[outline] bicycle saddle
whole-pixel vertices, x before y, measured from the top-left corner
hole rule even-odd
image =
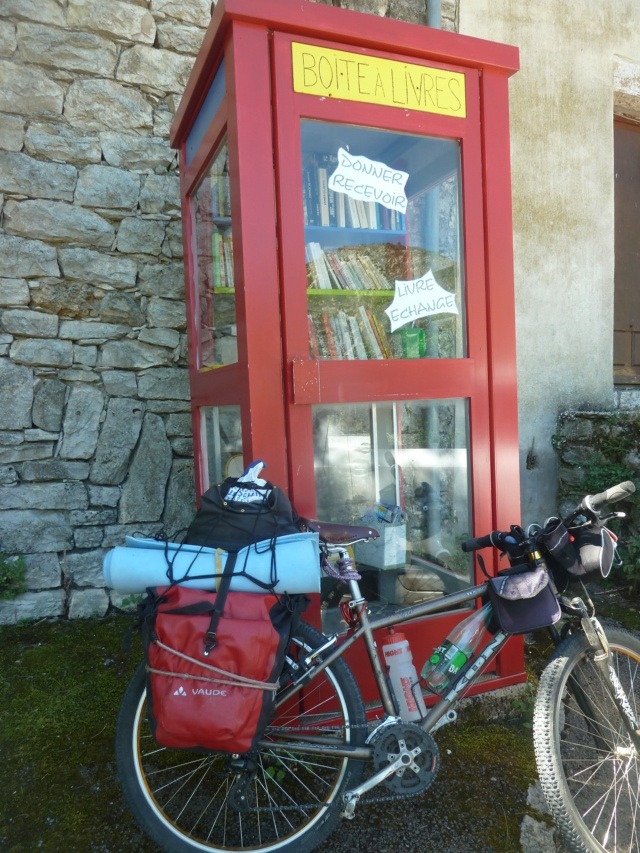
[[[320,539],[325,542],[331,544],[344,544],[355,541],[379,538],[379,532],[372,527],[358,526],[353,526],[341,524],[322,522],[301,517],[299,521],[308,531],[319,534]]]

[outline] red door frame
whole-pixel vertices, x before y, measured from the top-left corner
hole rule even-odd
[[[219,0],[172,126],[171,144],[181,150],[182,211],[227,127],[230,156],[238,332],[238,364],[198,374],[195,361],[195,308],[188,285],[189,356],[196,459],[199,451],[199,405],[241,405],[243,422],[243,449],[248,458],[267,457],[270,478],[288,486],[301,511],[314,507],[309,471],[294,476],[297,466],[306,462],[285,446],[283,375],[291,415],[290,430],[294,444],[311,446],[310,417],[296,413],[321,397],[323,402],[359,399],[390,399],[379,388],[389,389],[392,363],[378,362],[374,384],[366,363],[352,365],[347,377],[343,364],[311,362],[300,334],[285,335],[285,361],[275,343],[281,337],[280,310],[285,328],[294,328],[287,318],[305,303],[304,267],[299,155],[299,115],[352,122],[355,114],[373,116],[372,126],[404,127],[391,108],[320,102],[278,84],[273,104],[273,121],[288,124],[291,134],[272,147],[271,74],[269,66],[271,33],[275,34],[276,49],[293,37],[340,46],[452,68],[473,80],[467,120],[428,115],[412,119],[412,128],[427,134],[462,139],[465,235],[468,359],[440,363],[436,379],[422,377],[419,364],[405,364],[400,381],[394,375],[394,398],[470,398],[472,495],[483,493],[482,483],[491,482],[491,499],[474,502],[474,531],[478,534],[516,522],[519,514],[519,469],[508,102],[508,78],[519,68],[516,48],[298,0]],[[222,56],[225,60],[227,93],[191,164],[185,169],[185,142]],[[522,641],[514,638],[498,658],[497,675],[483,689],[523,681]],[[183,215],[186,282],[193,282],[190,217]],[[426,648],[424,622],[410,627],[414,640]],[[472,211],[484,222],[484,230],[468,229],[468,218]],[[438,633],[446,631],[460,616],[439,617]],[[458,129],[459,121],[476,124],[472,146],[469,133]],[[272,175],[275,157],[278,192],[266,177]],[[496,570],[495,556],[487,552],[484,560]],[[298,106],[300,98],[315,105]],[[482,287],[469,285],[483,277]],[[279,280],[283,286],[279,305]]]

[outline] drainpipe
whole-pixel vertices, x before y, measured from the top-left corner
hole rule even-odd
[[[427,23],[429,27],[440,29],[442,28],[441,21],[441,0],[427,0]]]
[[[427,515],[427,537],[431,540],[434,556],[439,556],[437,552],[440,544],[441,519],[440,506],[441,493],[440,482],[440,471],[436,468],[432,471],[431,484],[432,488],[430,504]],[[434,187],[428,195],[427,202],[427,248],[437,254],[439,250],[439,228],[440,196],[438,187]],[[439,448],[440,443],[439,430],[439,413],[436,405],[427,406],[425,414],[425,420],[426,446],[433,449]],[[427,0],[427,23],[429,27],[441,29],[441,0]],[[437,332],[428,320],[427,324],[428,356],[438,357]]]

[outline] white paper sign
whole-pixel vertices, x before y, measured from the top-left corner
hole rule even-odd
[[[379,161],[373,161],[364,156],[354,156],[341,147],[338,152],[338,166],[329,178],[328,186],[331,190],[344,193],[357,200],[376,202],[404,214],[407,207],[407,198],[404,189],[409,176],[406,172],[391,168]]]
[[[391,326],[391,332],[419,318],[442,313],[459,313],[455,300],[455,295],[443,289],[436,281],[430,269],[423,277],[408,281],[395,280],[395,293],[393,302],[385,311],[389,317]]]

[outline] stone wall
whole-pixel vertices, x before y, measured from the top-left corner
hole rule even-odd
[[[564,412],[559,416],[557,429],[553,439],[553,445],[559,461],[559,506],[549,508],[549,516],[556,510],[564,514],[573,508],[585,494],[594,494],[629,479],[640,485],[640,402],[635,398],[633,407],[624,405],[620,393],[617,397],[618,406],[614,412]],[[640,530],[640,520],[635,512],[631,512],[628,518],[617,528],[622,534],[623,546],[626,532],[637,535]],[[637,498],[633,498],[633,504],[637,504]]]
[[[47,616],[105,614],[111,602],[101,576],[103,554],[131,532],[153,533],[163,528],[170,534],[188,524],[195,506],[186,338],[179,189],[176,155],[167,142],[171,120],[211,15],[211,0],[153,0],[136,4],[118,0],[2,0],[0,24],[0,213],[0,551],[26,556],[29,593],[0,604],[0,623]]]
[[[104,615],[111,605],[122,606],[121,598],[103,588],[102,556],[128,533],[174,532],[187,526],[195,507],[177,159],[168,143],[169,127],[213,9],[210,0],[1,0],[0,21],[0,552],[26,557],[28,593],[0,604],[0,623],[52,616]],[[426,0],[342,0],[345,8],[426,24]],[[444,0],[443,28],[456,29],[456,1]]]

